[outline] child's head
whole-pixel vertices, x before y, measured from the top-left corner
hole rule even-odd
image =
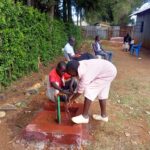
[[[67,64],[66,68],[66,72],[72,76],[78,76],[78,72],[79,62],[74,60],[73,61],[69,61]]]
[[[64,74],[66,70],[66,63],[63,61],[62,61],[58,63],[56,69],[57,74],[58,74],[61,78],[63,74]]]

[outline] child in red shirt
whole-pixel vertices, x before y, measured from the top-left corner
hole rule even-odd
[[[62,101],[67,101],[69,97],[70,96],[72,95],[77,86],[77,80],[76,82],[75,78],[71,78],[71,76],[69,74],[65,73],[66,67],[66,63],[62,61],[58,63],[56,68],[52,69],[50,73],[49,72],[49,77],[47,87],[47,95],[50,100],[54,102],[56,101],[58,93],[62,93],[62,95],[60,95],[61,102]]]

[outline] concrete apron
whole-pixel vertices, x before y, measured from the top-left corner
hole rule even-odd
[[[44,109],[35,116],[35,117],[30,124],[27,125],[25,129],[24,128],[21,134],[21,137],[25,139],[30,141],[31,140],[48,141],[52,144],[66,144],[70,145],[71,144],[80,145],[86,141],[90,138],[88,131],[89,129],[88,124],[75,124],[71,121],[71,117],[73,117],[82,113],[83,106],[84,105],[80,103],[76,103],[72,105],[67,109],[69,109],[69,113],[64,110],[66,110],[64,106],[65,105],[61,103],[61,124],[58,124],[56,120],[57,116],[56,115],[55,104],[51,102],[46,102],[44,105]]]

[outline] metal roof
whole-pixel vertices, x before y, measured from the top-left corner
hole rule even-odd
[[[150,9],[150,2],[146,2],[148,3],[143,4],[137,11],[133,12],[130,16],[136,15],[144,12]]]

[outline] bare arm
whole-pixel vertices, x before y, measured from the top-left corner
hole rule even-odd
[[[72,76],[71,81],[69,88],[71,93],[73,94],[77,87],[77,83],[78,85],[77,80],[74,76],[73,78]]]
[[[66,94],[70,94],[70,92],[64,90],[58,86],[55,82],[51,82],[52,87],[58,90],[62,93]]]
[[[78,98],[81,94],[82,93],[76,93],[71,97],[70,101],[73,101]]]

